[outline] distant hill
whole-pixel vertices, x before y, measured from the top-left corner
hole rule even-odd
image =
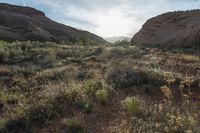
[[[164,46],[174,46],[183,47],[200,46],[200,10],[192,10],[190,11],[183,11],[171,12],[160,15],[156,17],[152,18],[145,23],[142,28],[139,32],[135,34],[131,41],[131,43],[141,45],[148,45],[159,46],[157,45]]]
[[[58,42],[63,41],[70,42],[74,42],[80,39],[86,39],[98,43],[105,43],[104,39],[98,36],[87,31],[84,31],[76,29],[72,27],[61,24],[54,21],[53,21],[47,17],[46,17],[44,13],[33,8],[13,5],[2,3],[0,3],[0,40],[12,41],[17,40],[48,41],[54,41]]]
[[[105,40],[111,43],[116,43],[114,42],[126,40],[130,42],[131,40],[131,38],[123,36],[119,36],[117,37],[111,37],[105,38]]]

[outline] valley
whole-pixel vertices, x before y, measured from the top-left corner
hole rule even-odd
[[[134,4],[127,1],[119,4],[120,0],[113,4],[103,0],[103,7],[100,2],[76,1],[59,1],[55,2],[47,1],[34,1],[29,8],[25,4],[31,2],[23,0],[23,6],[16,1],[5,3],[0,3],[0,122],[0,133],[200,133],[200,41],[199,36],[200,10],[174,11],[161,14],[146,21],[138,32],[134,31],[150,16],[158,14],[158,11],[144,16],[145,12],[141,11],[142,7],[146,9],[146,4],[149,5],[147,9],[154,7],[155,3],[145,3],[145,6],[139,5],[140,9],[130,7],[130,5],[136,8],[138,3]],[[119,8],[112,8],[112,4],[116,5],[118,3]],[[198,0],[194,3],[190,5],[198,5]],[[44,9],[44,12],[33,8]],[[95,34],[100,34],[106,38],[103,38]],[[91,32],[83,30],[85,29],[92,30]],[[17,5],[12,5],[7,3],[14,3]],[[74,25],[74,28],[68,25]],[[132,39],[127,37],[131,35]]]

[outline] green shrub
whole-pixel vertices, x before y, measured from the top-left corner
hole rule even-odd
[[[84,129],[82,125],[78,120],[72,119],[73,120],[69,120],[67,123],[67,133],[83,133]]]
[[[109,91],[106,89],[100,89],[102,90],[97,90],[95,94],[97,99],[97,101],[98,101],[103,104],[106,104],[108,102],[109,96]]]
[[[84,88],[87,95],[91,97],[94,97],[97,90],[101,89],[101,84],[96,82],[92,80],[89,80],[85,81],[83,88]]]
[[[136,113],[140,110],[140,106],[141,104],[139,100],[135,97],[126,97],[125,99],[121,101],[122,107],[129,115],[132,115]]]

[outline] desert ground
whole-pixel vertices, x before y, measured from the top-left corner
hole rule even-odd
[[[130,44],[114,46],[110,44],[108,45],[86,45],[46,42],[8,42],[1,41],[0,44],[0,108],[0,132],[4,133],[8,132],[23,133],[30,133],[28,132],[40,133],[139,133],[200,133],[200,127],[199,112],[200,88],[199,80],[200,72],[200,51],[196,49],[155,48],[139,47]]]

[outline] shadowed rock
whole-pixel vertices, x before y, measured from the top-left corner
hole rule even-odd
[[[0,40],[12,41],[17,40],[48,41],[54,41],[61,42],[59,41],[73,42],[81,38],[86,38],[97,43],[104,43],[105,41],[100,37],[86,31],[82,31],[53,21],[47,17],[46,17],[44,13],[33,8],[28,7],[24,7],[0,3]]]

